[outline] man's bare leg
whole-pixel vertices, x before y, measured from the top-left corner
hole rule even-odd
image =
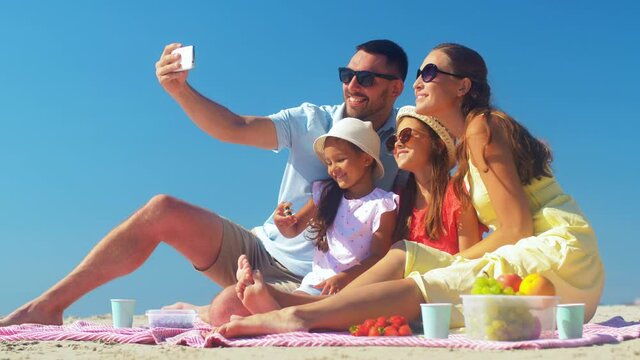
[[[416,318],[420,312],[420,303],[424,301],[423,297],[418,287],[411,278],[371,284],[359,287],[357,291],[342,291],[337,294],[309,304],[285,308],[267,313],[254,315],[242,318],[236,318],[214,330],[227,337],[234,337],[248,335],[260,335],[296,331],[303,331],[319,329],[336,330],[346,330],[350,325],[358,323],[365,319],[379,316],[402,315],[411,320]]]
[[[212,326],[219,326],[230,321],[231,316],[235,315],[244,316],[252,315],[244,306],[240,299],[237,297],[235,284],[225,288],[214,298],[209,306],[208,321]]]
[[[216,261],[220,250],[222,231],[222,221],[216,214],[166,195],[158,195],[153,198],[142,208],[104,237],[75,269],[44,293],[19,308],[9,315],[0,320],[0,326],[5,326],[24,323],[61,324],[64,310],[82,296],[99,286],[113,279],[132,272],[144,263],[160,242],[165,242],[181,253],[198,268],[206,268]],[[233,285],[217,282],[224,286]]]

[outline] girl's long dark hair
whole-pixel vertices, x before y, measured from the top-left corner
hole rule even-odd
[[[420,122],[425,130],[430,135],[431,145],[431,187],[429,190],[431,198],[427,205],[427,209],[423,222],[425,225],[425,235],[436,242],[444,233],[445,229],[442,217],[442,210],[444,199],[450,179],[449,159],[446,146],[443,140],[427,125],[422,122]],[[400,201],[398,219],[394,233],[393,239],[406,239],[409,234],[409,229],[411,226],[411,220],[418,190],[414,175],[410,174],[407,181],[406,186],[399,191]]]
[[[316,216],[310,221],[308,239],[314,241],[314,245],[320,250],[324,252],[328,252],[328,244],[326,236],[327,231],[332,225],[336,217],[339,206],[344,195],[344,189],[340,188],[338,184],[333,179],[329,179],[322,185],[324,185],[317,208]],[[350,145],[357,153],[363,153],[364,151],[349,141],[343,140]],[[372,174],[374,169],[377,165],[376,161],[372,161],[368,174]]]

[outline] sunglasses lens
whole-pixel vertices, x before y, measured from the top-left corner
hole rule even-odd
[[[368,87],[373,85],[374,80],[375,76],[373,73],[366,71],[362,71],[357,73],[357,79],[360,85],[364,87]]]
[[[405,144],[411,139],[412,133],[411,128],[405,128],[399,133],[398,137],[401,143]]]
[[[427,64],[420,70],[418,70],[418,76],[422,76],[422,81],[426,83],[431,81],[436,77],[437,73],[437,67],[433,64]]]
[[[339,68],[339,77],[341,82],[346,84],[350,82],[353,78],[355,74],[356,73],[352,70],[348,68]]]
[[[390,153],[395,148],[395,144],[397,140],[397,139],[396,135],[392,135],[387,139],[385,143],[386,148]]]

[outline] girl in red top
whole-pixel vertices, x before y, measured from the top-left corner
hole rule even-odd
[[[450,183],[450,171],[455,162],[455,148],[453,139],[447,130],[433,117],[417,114],[412,106],[405,106],[399,110],[397,117],[397,135],[390,138],[386,143],[388,150],[392,151],[400,169],[409,172],[409,177],[403,188],[398,191],[400,198],[399,216],[393,239],[405,239],[433,247],[451,254],[456,254],[480,241],[482,234],[486,229],[478,220],[473,206],[463,210],[459,200],[456,196]]]

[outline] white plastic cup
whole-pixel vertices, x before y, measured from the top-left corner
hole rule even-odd
[[[423,329],[425,338],[436,339],[444,339],[448,338],[450,324],[452,305],[451,303],[421,303],[421,309],[423,325]]]
[[[556,319],[558,335],[559,339],[569,339],[582,338],[583,334],[584,313],[585,303],[576,303],[572,304],[557,304]]]
[[[113,324],[113,328],[131,328],[133,323],[133,319],[135,304],[136,301],[133,299],[111,299],[112,316]]]

